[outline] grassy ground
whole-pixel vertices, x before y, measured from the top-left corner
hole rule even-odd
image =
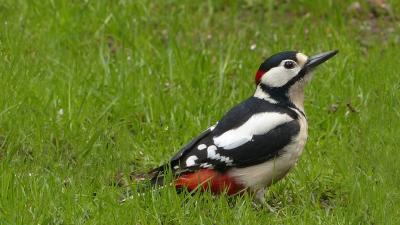
[[[400,184],[399,147],[400,109],[399,52],[400,36],[399,18],[400,6],[398,1],[389,2],[391,9],[387,10],[361,2],[361,7],[349,7],[349,1],[287,1],[283,3],[250,0],[239,3],[224,1],[52,1],[29,1],[1,0],[0,6],[0,224],[308,224],[400,224]],[[262,60],[274,52],[295,49],[310,54],[339,48],[340,53],[318,70],[307,92],[306,110],[309,119],[310,135],[306,149],[296,169],[281,182],[271,187],[266,197],[276,212],[270,212],[267,208],[254,209],[248,196],[235,198],[213,197],[209,194],[190,196],[179,195],[169,188],[129,200],[122,205],[118,202],[126,189],[115,184],[119,176],[126,180],[130,171],[142,171],[161,164],[193,136],[220,118],[226,110],[252,94],[254,87],[254,74]]]

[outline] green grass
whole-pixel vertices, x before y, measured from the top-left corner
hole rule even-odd
[[[400,6],[398,1],[391,0],[392,15],[370,16],[368,5],[362,1],[362,13],[348,12],[349,1],[288,1],[284,3],[250,0],[237,3],[225,1],[32,1],[1,0],[0,8],[0,224],[276,224],[400,224],[400,184],[399,147],[400,109],[399,52],[400,36],[399,18]],[[255,72],[264,58],[274,53],[294,48],[309,55],[338,48],[341,52],[317,71],[307,91],[306,108],[309,121],[309,140],[299,164],[286,178],[269,189],[266,200],[277,210],[271,213],[267,208],[254,209],[249,196],[231,198],[224,196],[214,197],[209,194],[190,196],[177,194],[170,187],[139,197],[135,196],[123,204],[118,203],[126,188],[114,185],[116,173],[123,173],[126,179],[131,171],[145,171],[164,162],[193,136],[219,119],[224,112],[253,93]],[[358,111],[352,113],[348,102]],[[337,110],[328,110],[337,104]]]

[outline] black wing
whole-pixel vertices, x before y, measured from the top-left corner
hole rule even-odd
[[[178,160],[186,153],[195,147],[196,145],[197,144],[209,135],[212,131],[211,127],[210,129],[209,127],[208,129],[204,131],[199,135],[187,144],[177,153],[171,158],[171,161],[175,161]]]
[[[171,166],[174,171],[181,172],[196,170],[200,168],[213,168],[222,171],[232,167],[244,167],[261,163],[273,158],[282,153],[281,150],[292,141],[293,137],[297,135],[300,129],[296,112],[287,107],[273,104],[261,99],[251,97],[229,111],[218,123],[214,129],[209,128],[181,149],[170,161]],[[213,138],[233,129],[241,126],[255,114],[263,112],[277,112],[283,115],[288,115],[292,120],[278,125],[267,132],[259,135],[254,135],[251,140],[232,149],[225,149],[217,146],[214,142]]]

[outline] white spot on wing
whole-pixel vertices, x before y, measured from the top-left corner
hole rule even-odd
[[[199,144],[201,145],[198,145],[197,149],[200,150],[202,150],[208,147],[204,144]]]
[[[217,149],[218,148],[214,145],[212,145],[208,147],[207,150],[207,157],[213,159],[215,159],[217,155],[216,151]]]
[[[214,145],[212,145],[207,148],[207,158],[221,161],[222,162],[226,163],[227,167],[228,166],[232,165],[233,161],[233,160],[226,156],[222,156],[218,153],[216,153],[217,147]]]
[[[213,138],[215,145],[222,148],[227,149],[233,149],[246,143],[252,140],[254,135],[258,135],[265,134],[279,125],[293,120],[289,115],[275,112],[265,112],[263,113],[255,114],[247,121],[239,127],[231,130],[229,130],[217,137]]]
[[[198,158],[197,156],[191,155],[193,156],[188,157],[186,161],[186,166],[189,167],[196,165],[196,162],[195,162]]]
[[[207,163],[204,163],[200,164],[200,167],[205,168],[212,168],[213,166],[211,164]]]

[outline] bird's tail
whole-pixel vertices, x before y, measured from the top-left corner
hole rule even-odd
[[[153,169],[149,172],[145,173],[132,172],[129,177],[131,181],[135,182],[136,184],[134,189],[129,188],[124,194],[119,202],[124,202],[129,199],[133,198],[135,196],[141,196],[145,195],[150,192],[163,188],[167,184],[168,178],[167,180],[168,174],[168,165],[163,165]]]
[[[169,173],[169,166],[167,165],[162,165],[158,167],[157,167],[146,173],[131,173],[130,177],[132,181],[134,181],[140,183],[145,183],[150,184],[145,186],[156,187],[164,186],[166,183],[166,175],[167,177]]]
[[[166,166],[168,165],[162,165],[152,170],[148,173],[150,178],[150,182],[153,187],[165,186],[166,172],[168,167]]]

